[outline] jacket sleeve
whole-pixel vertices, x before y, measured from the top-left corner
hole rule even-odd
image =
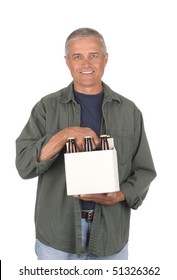
[[[26,125],[19,136],[16,141],[16,166],[20,176],[24,179],[32,178],[42,174],[49,169],[54,162],[58,155],[51,159],[46,161],[38,162],[38,159],[42,146],[48,142],[48,141],[55,132],[46,134],[46,119],[45,108],[42,104],[42,101],[41,101],[35,105],[31,113],[31,115]]]
[[[156,177],[156,173],[152,158],[151,153],[144,128],[143,119],[141,112],[137,109],[135,116],[135,125],[133,145],[133,149],[132,170],[131,174],[121,185],[121,189],[125,196],[127,204],[133,209],[137,209],[142,203],[148,191],[151,181]]]

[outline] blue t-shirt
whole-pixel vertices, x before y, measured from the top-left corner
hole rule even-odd
[[[92,129],[98,136],[100,136],[100,132],[102,117],[102,107],[103,93],[95,94],[94,95],[86,94],[79,93],[75,91],[74,93],[75,97],[75,100],[80,104],[81,108],[81,126],[84,127],[88,127]]]
[[[92,129],[97,135],[98,136],[100,136],[100,131],[102,119],[102,106],[103,96],[103,92],[96,94],[85,94],[79,93],[75,91],[74,94],[76,102],[81,105],[81,127],[88,127]],[[86,201],[82,201],[81,199],[81,206],[83,210],[91,210],[95,208],[95,204],[94,202]]]

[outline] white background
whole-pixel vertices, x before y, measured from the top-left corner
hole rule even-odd
[[[146,130],[158,176],[152,184],[147,197],[142,206],[136,211],[132,211],[129,247],[129,262],[134,262],[138,265],[149,263],[154,266],[162,264],[163,269],[169,268],[167,273],[172,273],[174,262],[173,253],[176,253],[176,190],[177,186],[176,181],[177,140],[176,125],[177,114],[175,97],[177,92],[177,15],[176,1],[151,0],[147,1],[139,0],[110,1],[102,0],[76,1],[38,0],[19,0],[13,1],[5,0],[0,3],[0,97],[1,161],[0,210],[1,217],[0,244],[0,259],[8,263],[17,261],[18,265],[27,262],[34,262],[36,258],[34,251],[34,225],[33,221],[37,179],[23,180],[19,177],[15,167],[15,140],[19,135],[26,122],[35,103],[45,95],[67,86],[71,82],[71,77],[64,60],[64,46],[66,38],[74,29],[81,27],[89,27],[97,29],[104,37],[107,44],[109,59],[103,79],[112,89],[134,101],[143,113]]]

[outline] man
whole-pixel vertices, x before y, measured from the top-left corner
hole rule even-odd
[[[65,49],[65,60],[73,78],[73,82],[69,86],[43,98],[33,108],[30,118],[16,142],[17,147],[16,166],[21,177],[25,179],[39,176],[35,213],[36,237],[36,253],[39,259],[128,259],[128,246],[130,215],[131,208],[136,209],[141,205],[148,191],[149,186],[156,174],[144,129],[142,115],[138,108],[129,100],[111,90],[102,80],[104,70],[108,60],[108,55],[103,37],[95,30],[87,28],[81,28],[71,33],[66,42]],[[84,151],[84,136],[91,135],[94,150],[99,148],[100,142],[99,138],[100,134],[108,134],[113,138],[118,155],[119,169],[120,191],[104,194],[67,196],[65,174],[64,159],[65,147],[68,137],[75,137],[78,151]]]

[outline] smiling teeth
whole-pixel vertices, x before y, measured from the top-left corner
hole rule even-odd
[[[90,74],[94,72],[92,71],[81,71],[81,73],[86,74]]]

